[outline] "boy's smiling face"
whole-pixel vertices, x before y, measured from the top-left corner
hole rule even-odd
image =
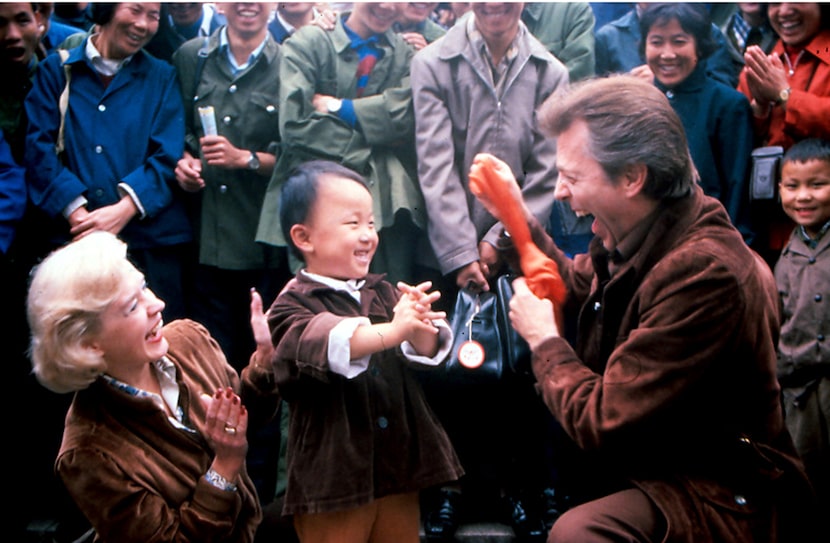
[[[367,273],[378,244],[378,236],[374,224],[372,197],[367,188],[354,180],[326,174],[320,180],[316,200],[305,224],[293,225],[291,234],[296,246],[303,254],[308,272],[343,280],[364,278]]]
[[[782,208],[787,215],[795,222],[804,227],[807,233],[812,236],[816,235],[821,228],[830,218],[830,162],[823,160],[809,160],[804,162],[790,161],[785,162],[782,168],[782,179],[779,185]]]

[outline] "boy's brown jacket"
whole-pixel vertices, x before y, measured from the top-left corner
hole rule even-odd
[[[275,365],[277,385],[281,396],[289,404],[288,475],[284,514],[317,513],[353,508],[388,495],[412,492],[459,478],[463,474],[459,461],[443,428],[426,402],[420,386],[413,373],[418,365],[407,361],[396,348],[372,355],[367,370],[350,380],[329,370],[327,352],[329,331],[345,318],[366,317],[373,323],[391,322],[398,295],[395,287],[377,275],[367,275],[359,304],[348,294],[313,281],[301,272],[284,288],[268,312],[273,342],[276,346]]]

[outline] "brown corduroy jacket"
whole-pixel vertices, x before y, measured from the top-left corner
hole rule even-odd
[[[239,392],[239,378],[205,328],[193,321],[179,320],[164,326],[163,333],[170,345],[167,357],[176,366],[185,425],[195,432],[174,427],[152,399],[134,397],[116,389],[100,378],[88,388],[76,393],[67,415],[63,439],[55,467],[71,496],[96,531],[96,542],[130,543],[173,542],[207,543],[212,542],[251,543],[262,515],[254,484],[243,469],[236,493],[211,486],[204,477],[212,462],[213,454],[201,434],[206,414],[199,397],[201,393],[213,394],[218,388],[231,386]]]
[[[779,327],[777,291],[770,269],[744,243],[720,203],[695,188],[693,195],[662,207],[639,249],[609,277],[606,264],[608,253],[595,238],[588,254],[568,260],[536,224],[534,240],[557,261],[579,309],[577,344],[575,350],[562,338],[548,338],[533,352],[533,369],[545,402],[585,455],[583,489],[595,488],[597,496],[628,484],[641,488],[668,517],[668,542],[811,541],[808,530],[813,497],[783,421],[776,371],[776,344]]]
[[[371,356],[368,369],[350,380],[329,370],[327,350],[330,330],[346,318],[367,317],[371,323],[390,322],[399,295],[395,287],[378,275],[367,275],[359,304],[347,293],[335,290],[304,276],[301,271],[284,289],[268,312],[273,342],[276,346],[275,367],[277,385],[281,396],[288,404],[290,417],[287,451],[287,484],[284,514],[330,512],[359,506],[388,495],[413,492],[461,477],[463,470],[445,431],[427,403],[413,371],[430,371],[404,358],[399,349],[391,347]]]

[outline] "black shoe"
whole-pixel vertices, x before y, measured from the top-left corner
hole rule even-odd
[[[542,492],[541,503],[541,516],[546,529],[548,533],[556,521],[568,508],[568,497],[560,495],[552,488],[547,488]]]
[[[510,496],[505,496],[504,500],[507,509],[508,521],[513,530],[517,540],[518,541],[533,543],[542,543],[546,541],[547,533],[541,519],[537,518],[532,512],[525,507],[521,500]]]
[[[424,530],[426,538],[430,541],[448,541],[452,540],[459,524],[459,510],[461,495],[458,491],[441,490],[437,502],[437,507],[429,512],[426,516],[424,522]]]

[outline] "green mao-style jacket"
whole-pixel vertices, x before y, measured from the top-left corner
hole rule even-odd
[[[588,2],[538,2],[527,4],[522,15],[522,20],[534,36],[559,60],[568,68],[570,83],[591,77],[595,74],[595,65],[594,14]]]
[[[362,97],[356,97],[357,52],[352,49],[342,22],[349,14],[343,14],[332,32],[311,25],[301,28],[282,45],[280,69],[280,131],[282,138],[282,153],[271,179],[264,202],[257,235],[257,241],[280,246],[286,244],[278,221],[279,191],[288,174],[298,164],[311,159],[327,159],[343,164],[367,178],[373,196],[375,221],[378,229],[393,225],[396,211],[408,210],[416,226],[424,227],[426,219],[422,194],[418,185],[414,141],[414,119],[409,78],[410,61],[415,51],[391,29],[380,36],[379,45],[384,52],[372,71]],[[334,114],[316,112],[311,101],[316,93],[352,100],[359,127],[354,128]]]
[[[186,111],[186,147],[193,156],[200,156],[199,140],[204,134],[198,112],[198,107],[213,106],[215,113],[217,131],[238,148],[275,154],[279,145],[278,108],[279,78],[278,70],[280,46],[269,36],[261,53],[250,67],[235,76],[231,72],[225,51],[219,47],[219,29],[208,38],[197,38],[187,42],[174,54],[173,62],[177,69]],[[256,243],[254,239],[262,204],[269,178],[254,171],[213,167],[203,162],[202,174],[207,186],[196,196],[201,199],[199,217],[194,221],[199,238],[200,263],[225,269],[242,270],[275,268],[281,263],[274,248]],[[200,54],[204,60],[196,83]]]

